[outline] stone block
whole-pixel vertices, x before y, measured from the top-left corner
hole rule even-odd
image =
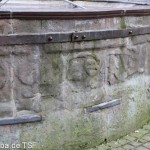
[[[109,54],[108,59],[109,59],[108,70],[108,83],[111,85],[121,82],[123,82],[127,79],[130,78],[136,74],[139,74],[144,73],[145,69],[146,50],[146,46],[145,45],[142,45],[138,46],[133,46],[135,47],[130,46],[126,48],[120,48],[120,52],[119,50],[118,52],[113,54],[114,53]]]
[[[134,147],[128,144],[122,147],[126,150],[130,150],[134,149]]]
[[[125,17],[124,21],[125,19],[125,23],[127,28],[131,28],[140,27],[149,26],[150,22],[150,17],[148,16],[135,16],[137,17],[133,16],[128,16],[130,17]]]
[[[136,142],[132,141],[134,142],[130,142],[129,144],[135,147],[137,147],[141,145],[142,145],[142,143]]]
[[[116,17],[117,18],[106,18],[100,19],[84,20],[76,20],[75,23],[75,31],[79,31],[90,30],[101,30],[112,29],[116,29],[120,28],[120,25],[121,19]]]
[[[140,35],[138,36],[134,36],[131,38],[134,45],[146,43],[147,41],[147,35]]]
[[[40,89],[43,96],[58,97],[56,96],[60,95],[60,86],[63,81],[63,69],[64,65],[62,61],[61,54],[59,53],[52,54],[50,53],[46,53],[52,48],[48,46],[50,45],[47,45],[43,47],[44,53],[42,52],[41,58],[41,62],[40,73],[41,74],[40,81]]]
[[[75,21],[73,20],[66,20],[68,21],[60,20],[52,20],[54,21],[50,20],[42,20],[42,28],[41,28],[43,33],[54,32],[72,32],[70,31],[74,32],[75,30]]]
[[[135,149],[137,150],[149,150],[145,147],[141,146],[137,148]]]
[[[40,107],[41,99],[41,95],[39,92],[39,87],[38,89],[39,83],[39,49],[35,46],[15,46],[13,50],[12,56],[14,61],[13,62],[14,80],[14,85],[13,90],[15,103],[16,105],[17,112],[27,110],[33,112],[33,115],[35,112],[39,112],[41,111]]]
[[[9,117],[13,117],[13,106],[12,108],[11,104],[7,103],[3,103],[5,104],[1,103],[0,110],[0,119],[6,118]]]
[[[13,32],[11,24],[11,20],[7,20],[3,19],[4,20],[0,20],[0,34],[7,34],[5,35],[9,34],[12,34]]]
[[[147,148],[150,148],[150,142],[148,142],[143,145],[143,146]]]
[[[0,47],[1,52],[0,53],[0,104],[1,102],[0,116],[1,118],[8,117],[12,117],[13,115],[13,109],[14,109],[12,105],[13,101],[12,100],[12,89],[11,91],[12,83],[12,71],[11,73],[12,65],[11,59],[10,57],[10,53],[11,47]]]
[[[106,19],[100,19],[84,20],[70,20],[66,21],[62,20],[52,20],[54,21],[48,20],[43,20],[42,23],[42,31],[43,33],[52,32],[71,32],[71,31],[75,32],[89,30],[97,30],[112,29],[116,29],[120,28],[120,23],[121,19],[119,18],[108,18]]]
[[[123,138],[127,139],[129,141],[136,141],[137,138],[133,137],[129,135],[128,135]]]
[[[12,25],[13,33],[16,34],[25,34],[29,33],[27,34],[36,33],[40,33],[41,31],[41,21],[39,20],[17,20],[13,19],[12,21]]]
[[[148,141],[149,143],[150,139],[150,136],[149,135],[145,135],[141,138],[144,140]]]

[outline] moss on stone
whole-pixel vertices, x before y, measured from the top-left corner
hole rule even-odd
[[[121,29],[125,29],[126,27],[126,25],[124,17],[121,17],[120,27]]]

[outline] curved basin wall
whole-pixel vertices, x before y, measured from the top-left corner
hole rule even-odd
[[[29,142],[35,142],[34,149],[53,150],[79,150],[95,146],[102,143],[106,140],[113,140],[130,132],[140,127],[150,119],[150,108],[149,77],[150,71],[149,67],[150,55],[150,34],[139,35],[126,37],[98,40],[61,42],[53,43],[49,42],[45,43],[32,43],[28,42],[23,44],[12,44],[13,40],[8,44],[0,46],[0,75],[1,79],[0,86],[1,105],[0,114],[1,119],[0,134],[0,140],[7,144],[18,143],[23,147],[25,142],[27,142],[26,148],[29,148]],[[115,30],[130,28],[149,27],[150,19],[148,15],[143,17],[121,17],[100,19],[82,20],[15,20],[0,20],[0,31],[3,36],[10,35],[37,34],[46,34],[50,32],[74,32],[96,30]],[[16,123],[26,123],[24,124],[14,124]],[[27,122],[34,122],[28,124]]]

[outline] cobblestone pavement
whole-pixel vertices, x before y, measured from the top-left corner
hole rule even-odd
[[[89,149],[87,150],[150,150],[150,123],[146,125],[143,128],[136,131],[122,138],[117,140],[118,141],[113,141],[109,143],[101,145],[95,148]]]

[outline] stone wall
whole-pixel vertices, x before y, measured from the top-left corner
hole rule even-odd
[[[30,123],[15,125],[0,126],[0,142],[10,144],[15,143],[32,142],[36,142],[34,150],[79,150],[95,146],[104,142],[116,139],[140,127],[150,119],[150,95],[149,91],[150,81],[150,71],[149,66],[150,58],[149,43],[150,35],[143,35],[130,37],[104,40],[90,41],[66,43],[41,44],[6,46],[0,46],[0,76],[1,80],[0,85],[0,92],[1,102],[0,116],[1,120],[11,118],[18,118],[24,116],[31,116],[38,115],[43,117],[41,122]],[[0,31],[2,35],[13,34],[26,34],[37,33],[60,32],[96,30],[119,29],[141,27],[148,26],[150,22],[150,16],[145,17],[133,17],[113,18],[86,20],[35,20],[0,20]],[[119,100],[120,104],[106,109],[95,111],[90,113],[86,111],[87,109],[114,100]]]

